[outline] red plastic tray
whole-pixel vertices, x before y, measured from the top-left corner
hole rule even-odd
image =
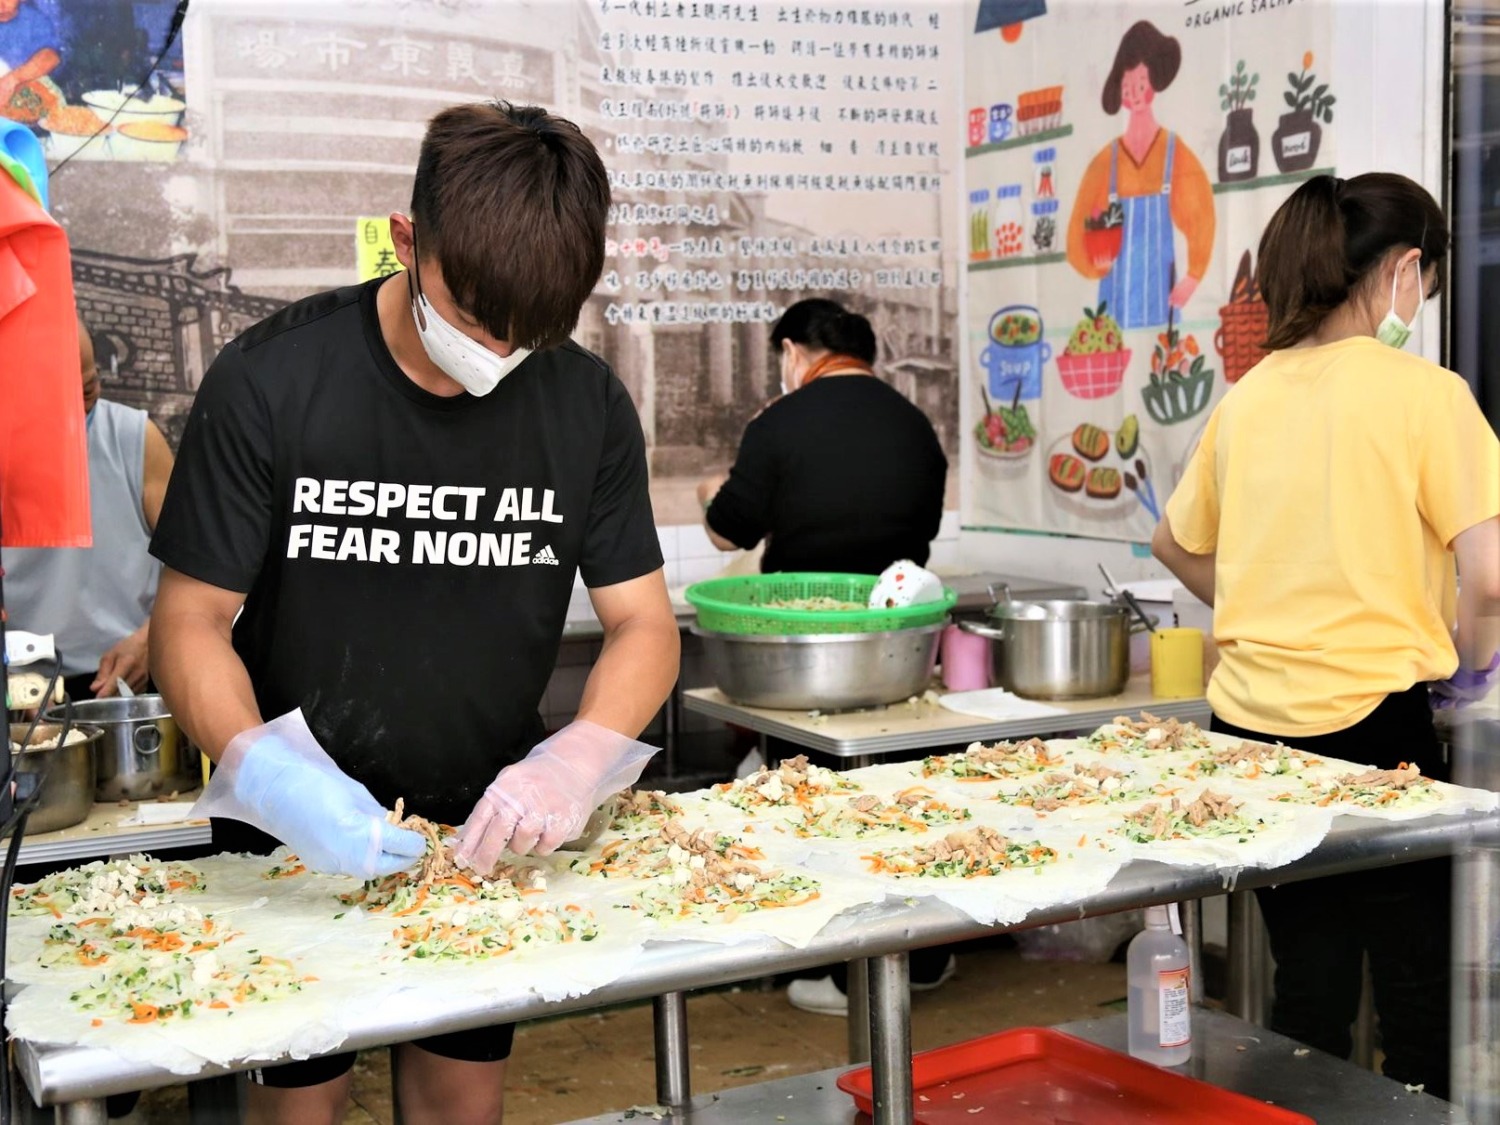
[[[1316,1125],[1313,1118],[1218,1088],[1051,1029],[1018,1028],[913,1055],[913,1125],[977,1125],[988,1122],[1021,1125],[1200,1125]],[[872,1077],[869,1066],[843,1073],[836,1082],[866,1114],[873,1112]]]

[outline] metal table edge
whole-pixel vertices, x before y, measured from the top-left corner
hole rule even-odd
[[[393,1025],[354,1033],[336,1048],[340,1053],[480,1026],[589,1009],[851,959],[869,957],[1144,906],[1451,854],[1471,846],[1500,847],[1500,820],[1494,813],[1469,813],[1395,822],[1341,818],[1319,847],[1300,859],[1279,868],[1176,867],[1149,860],[1128,863],[1105,890],[1091,899],[1034,911],[1018,924],[986,926],[931,898],[877,904],[835,917],[804,949],[789,949],[773,939],[735,944],[664,942],[647,945],[647,964],[631,977],[563,1001],[544,1001],[534,995],[507,1005],[456,1010],[451,1018],[408,1027]],[[249,1069],[257,1063],[207,1067],[190,1076],[133,1064],[104,1049],[39,1045],[22,1040],[15,1043],[17,1061],[34,1099],[46,1106]]]
[[[973,742],[1037,736],[1100,726],[1116,717],[1123,708],[1114,705],[1095,710],[1004,721],[986,720],[976,717],[969,726],[848,739],[838,738],[773,718],[734,703],[694,694],[695,689],[683,693],[683,705],[687,710],[788,741],[805,748],[843,758],[891,754]],[[1205,700],[1197,698],[1188,700],[1152,700],[1149,710],[1163,719],[1205,721],[1212,713]],[[791,716],[804,712],[788,711]]]

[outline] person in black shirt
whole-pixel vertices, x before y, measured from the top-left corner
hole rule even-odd
[[[215,844],[236,850],[287,844],[309,867],[365,875],[403,870],[423,853],[423,838],[383,822],[396,800],[433,821],[464,824],[457,859],[487,873],[502,850],[548,852],[578,832],[601,792],[633,781],[650,750],[633,741],[663,703],[678,673],[678,641],[651,510],[642,430],[626,390],[603,361],[567,340],[602,270],[609,185],[599,154],[576,127],[537,108],[494,104],[453,107],[432,119],[421,147],[410,216],[391,216],[392,242],[406,273],[297,301],[228,344],[211,367],[197,396],[151,548],[165,565],[151,626],[152,664],[163,693],[192,740],[221,765],[215,780],[237,816],[271,832],[216,820]],[[509,1026],[436,1037],[397,1048],[397,1097],[409,1125],[500,1121]],[[304,1125],[343,1119],[352,1053],[256,1071],[249,1120]],[[544,742],[537,706],[554,665],[575,576],[580,571],[606,635],[574,723]],[[309,764],[325,750],[333,769]]]
[[[868,319],[826,299],[808,299],[790,306],[774,326],[771,339],[780,356],[783,393],[748,424],[729,476],[707,479],[697,489],[710,539],[722,550],[750,549],[767,539],[761,570],[878,573],[900,558],[924,564],[941,521],[947,462],[930,421],[918,408],[873,374],[877,340]]]
[[[919,409],[872,373],[878,346],[869,320],[828,299],[809,299],[790,305],[772,329],[771,342],[780,354],[782,394],[749,423],[730,474],[704,480],[697,489],[709,538],[720,550],[749,549],[767,540],[761,564],[763,572],[879,573],[902,558],[924,565],[942,518],[947,462],[931,423]],[[788,991],[789,1002],[802,1009],[833,1015],[847,1015],[845,968],[840,964],[829,977],[794,981]],[[942,949],[913,951],[910,962],[912,988],[932,989],[953,974],[953,959]],[[781,757],[798,749],[781,742],[770,749]]]

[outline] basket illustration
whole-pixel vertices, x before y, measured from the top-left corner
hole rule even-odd
[[[1212,395],[1214,371],[1206,366],[1186,376],[1173,374],[1142,388],[1142,396],[1149,416],[1160,425],[1174,425],[1193,417],[1206,408]]]
[[[1063,115],[1063,86],[1056,86],[1029,91],[1021,94],[1017,102],[1016,120],[1018,135],[1029,136],[1061,127]]]
[[[1106,397],[1119,390],[1132,353],[1128,348],[1116,352],[1082,355],[1060,354],[1055,359],[1065,390],[1076,397],[1084,399],[1096,399]]]
[[[713,579],[687,587],[685,599],[696,608],[699,627],[716,633],[775,635],[886,632],[941,623],[957,601],[957,593],[947,588],[941,601],[894,608],[829,610],[784,607],[777,603],[824,599],[865,605],[878,579],[872,575],[825,573],[777,573]]]
[[[1269,330],[1268,311],[1264,301],[1258,300],[1233,303],[1220,308],[1221,325],[1214,337],[1215,348],[1223,360],[1226,384],[1234,384],[1267,354],[1262,347]]]

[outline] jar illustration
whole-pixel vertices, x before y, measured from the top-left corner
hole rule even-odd
[[[1058,246],[1058,220],[1057,216],[1060,206],[1060,201],[1054,198],[1035,200],[1031,205],[1031,240],[1035,254],[1042,255],[1053,253]]]
[[[995,192],[996,200],[992,222],[992,240],[995,257],[1004,258],[1018,256],[1024,252],[1026,243],[1025,234],[1026,215],[1022,198],[1022,185],[1018,184],[1000,185]]]
[[[1034,197],[1038,200],[1054,199],[1056,193],[1055,170],[1056,148],[1050,146],[1033,152],[1033,161],[1035,168],[1035,182]]]
[[[1226,183],[1255,179],[1258,170],[1260,139],[1252,119],[1252,109],[1245,108],[1230,111],[1227,116],[1226,127],[1219,144],[1219,181]]]
[[[969,147],[975,147],[986,143],[988,112],[985,107],[977,107],[969,110],[967,143]]]
[[[1000,103],[990,106],[988,124],[988,139],[990,143],[997,143],[1005,140],[1010,136],[1014,126],[1012,105]]]
[[[990,238],[990,202],[991,192],[987,189],[977,189],[969,193],[970,213],[970,230],[969,253],[970,259],[976,261],[987,260],[992,257]]]

